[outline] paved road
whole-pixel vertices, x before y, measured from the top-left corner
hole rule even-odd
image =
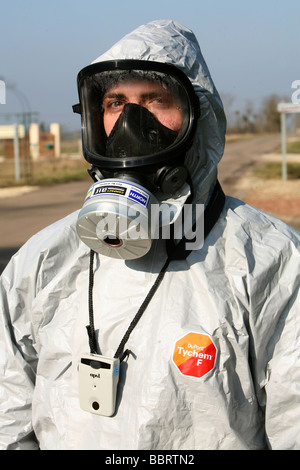
[[[263,153],[272,153],[280,146],[281,138],[279,134],[277,135],[272,135],[262,136],[241,140],[237,140],[227,144],[226,146],[224,155],[218,167],[219,179],[226,194],[230,195],[232,185],[236,183],[237,179],[243,175],[249,168],[257,163]]]
[[[85,195],[92,182],[89,177],[83,181],[57,185],[49,187],[44,187],[13,197],[0,198],[0,212],[1,216],[0,235],[0,274],[10,258],[27,239],[38,231],[82,206]],[[227,144],[224,156],[219,166],[219,179],[225,191],[229,196],[231,186],[247,167],[254,164],[262,153],[271,152],[280,144],[280,136],[263,136]]]
[[[82,207],[83,202],[88,189],[92,183],[92,181],[89,176],[86,180],[78,182],[74,182],[41,188],[12,197],[0,198],[0,212],[1,216],[0,235],[0,274],[12,255],[18,250],[20,246],[34,234],[48,225],[56,221],[74,211]]]

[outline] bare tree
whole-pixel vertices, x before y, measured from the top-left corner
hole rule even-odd
[[[277,109],[277,106],[280,101],[285,101],[285,99],[276,94],[272,94],[264,99],[262,103],[261,109],[260,109],[258,118],[260,127],[262,131],[269,132],[280,132],[280,116]]]

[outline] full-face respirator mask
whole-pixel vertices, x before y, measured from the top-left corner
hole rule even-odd
[[[82,241],[94,251],[110,257],[122,259],[134,259],[145,255],[149,250],[153,239],[159,236],[159,227],[167,223],[161,213],[162,200],[176,200],[188,193],[189,174],[184,164],[185,155],[191,143],[199,113],[199,103],[192,86],[186,75],[175,66],[155,62],[131,60],[120,60],[95,63],[82,69],[78,75],[79,104],[74,106],[72,110],[81,114],[82,124],[82,142],[84,158],[92,165],[89,172],[95,182],[89,190],[77,220],[77,232]]]

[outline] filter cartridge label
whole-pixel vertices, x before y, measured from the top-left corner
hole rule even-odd
[[[89,190],[86,196],[85,201],[90,200],[91,198],[103,195],[114,195],[127,198],[142,206],[147,207],[149,202],[150,197],[150,193],[144,190],[133,184],[117,180],[103,180],[103,181],[95,183]]]
[[[123,187],[119,186],[106,185],[104,186],[99,186],[94,189],[93,196],[96,196],[100,194],[115,194],[124,196],[126,193],[127,189]]]
[[[148,195],[144,195],[139,191],[137,191],[133,189],[131,189],[128,197],[138,203],[146,207],[148,203],[149,197],[146,196]]]

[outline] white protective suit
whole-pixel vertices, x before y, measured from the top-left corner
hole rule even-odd
[[[79,238],[76,231],[77,212],[44,229],[28,241],[12,259],[1,277],[1,310],[0,355],[1,387],[0,444],[3,449],[175,449],[300,449],[300,370],[299,233],[272,217],[233,198],[227,197],[221,215],[200,249],[191,253],[186,260],[171,262],[162,282],[125,346],[133,352],[122,364],[116,414],[109,418],[80,410],[78,398],[77,364],[80,354],[90,352],[86,327],[88,321],[89,249]],[[206,203],[217,176],[217,166],[224,149],[225,120],[222,105],[192,31],[172,21],[156,21],[139,28],[120,41],[96,61],[127,58],[150,60],[174,64],[185,72],[193,84],[200,101],[201,115],[193,145],[188,153],[187,163],[195,187],[195,201]],[[148,254],[137,260],[123,261],[97,255],[95,262],[94,297],[95,324],[102,355],[113,356],[129,324],[145,298],[166,258],[165,240],[156,240]],[[195,376],[188,359],[201,366],[201,376]]]

